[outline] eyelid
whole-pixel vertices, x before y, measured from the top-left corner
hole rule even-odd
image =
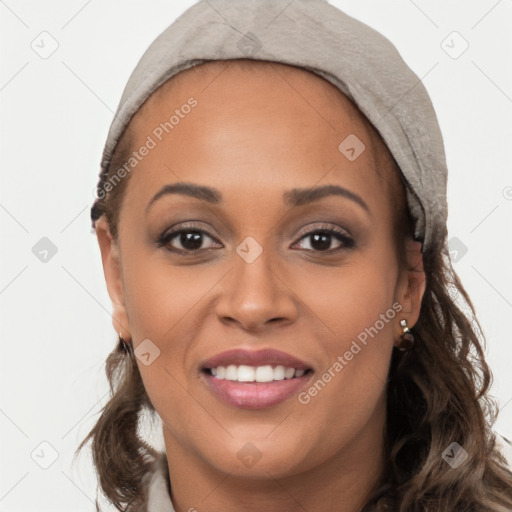
[[[307,227],[301,230],[298,236],[301,239],[304,235],[308,235],[315,232],[320,231],[333,231],[345,236],[349,238],[353,238],[350,233],[347,229],[328,223],[322,222],[317,225],[319,223],[313,223],[315,227]],[[308,226],[312,226],[309,223]]]

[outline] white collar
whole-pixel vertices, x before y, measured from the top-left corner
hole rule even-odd
[[[148,499],[146,511],[149,512],[176,512],[172,504],[168,484],[169,478],[167,458],[165,452],[161,452],[154,463],[153,470],[149,478],[148,487]]]

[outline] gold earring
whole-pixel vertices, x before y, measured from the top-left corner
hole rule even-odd
[[[413,346],[415,341],[414,336],[410,330],[407,324],[407,320],[403,319],[399,321],[401,326],[402,326],[403,330],[402,334],[400,336],[400,344],[396,345],[397,349],[401,351],[405,351],[410,350]]]

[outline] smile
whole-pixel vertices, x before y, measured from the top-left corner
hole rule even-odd
[[[262,409],[279,404],[300,391],[313,374],[313,368],[306,363],[286,353],[270,349],[255,351],[240,349],[235,349],[217,355],[201,364],[201,374],[208,388],[218,398],[229,405],[246,409]]]

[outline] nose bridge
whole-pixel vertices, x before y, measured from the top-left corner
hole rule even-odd
[[[217,309],[218,316],[224,320],[236,321],[247,329],[256,329],[263,326],[271,320],[292,321],[296,316],[297,312],[293,295],[289,289],[284,283],[284,276],[279,276],[279,268],[283,267],[278,264],[277,260],[270,247],[266,248],[262,247],[254,238],[249,236],[238,245],[233,260],[233,269],[230,273],[229,282],[225,288]]]

